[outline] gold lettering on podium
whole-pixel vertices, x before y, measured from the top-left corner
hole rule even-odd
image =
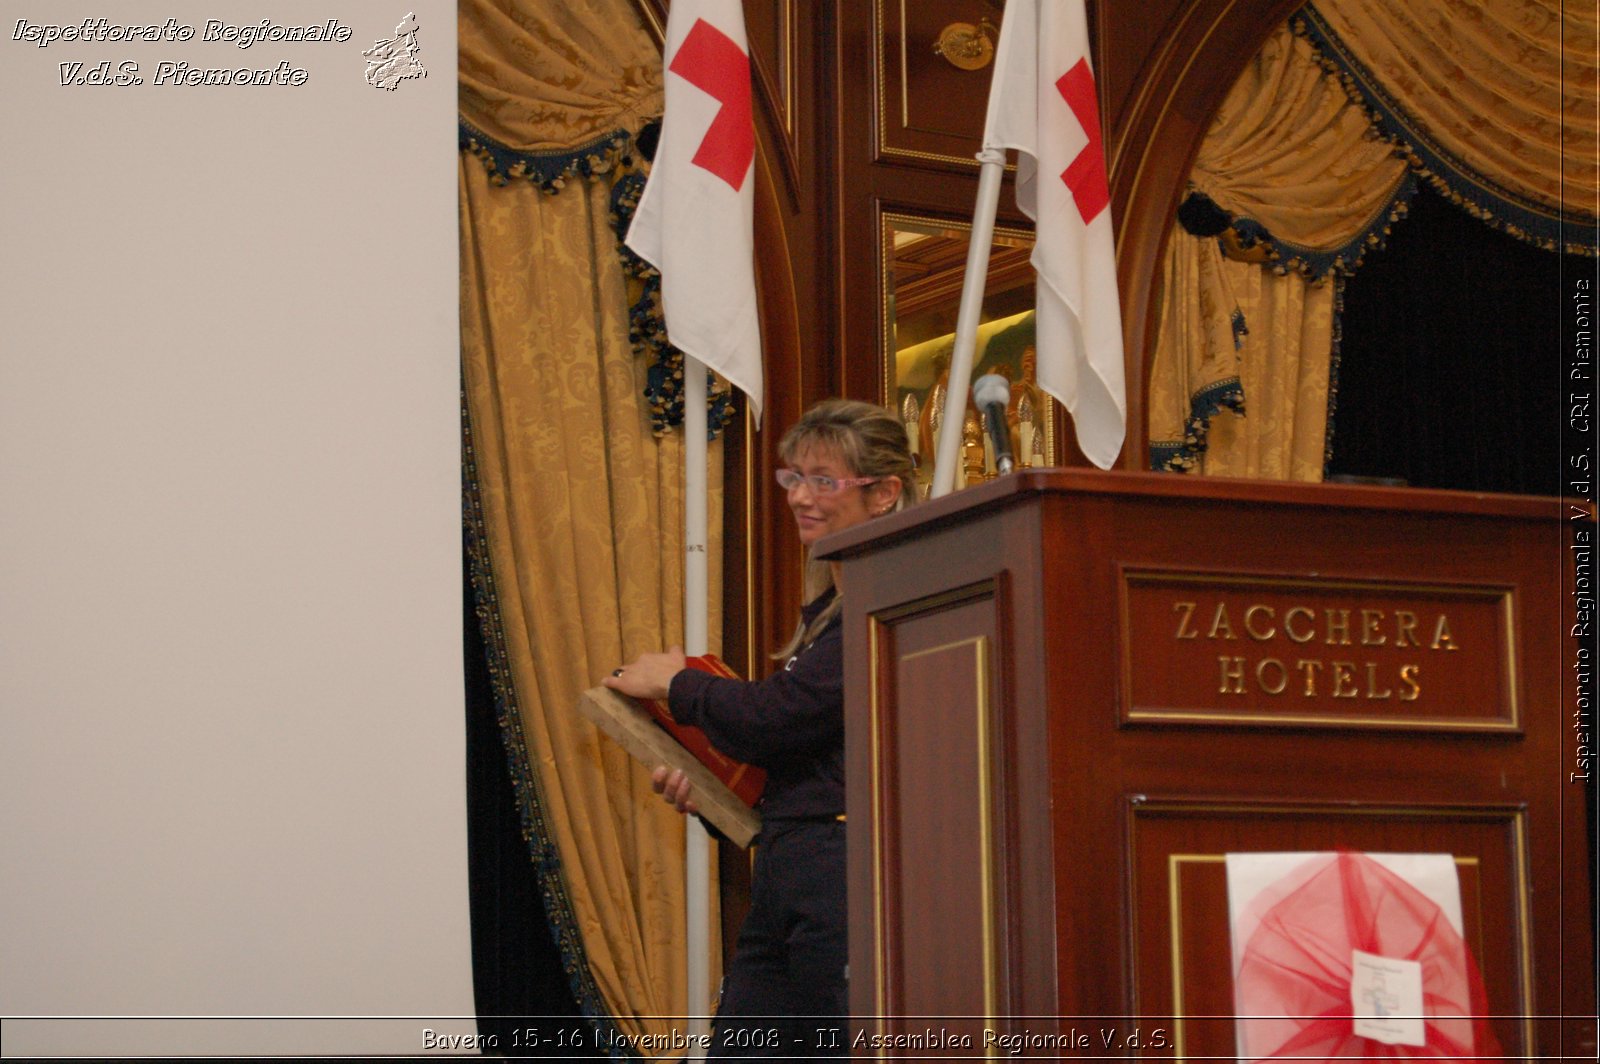
[[[1219,688],[1219,694],[1244,694],[1244,657],[1238,657],[1220,656],[1219,661],[1221,676],[1221,682]]]
[[[1304,697],[1316,697],[1316,677],[1322,668],[1322,661],[1301,659],[1296,662],[1296,667],[1302,670],[1304,678]]]
[[[1292,672],[1298,672],[1300,698],[1316,699],[1321,689],[1327,698],[1415,701],[1421,696],[1420,665],[1411,662],[1396,666],[1385,662],[1294,658],[1292,666],[1277,656],[1254,656],[1218,655],[1218,694],[1242,696],[1252,690],[1274,697],[1288,692]],[[1388,648],[1423,647],[1417,636],[1419,618],[1415,611],[1369,607],[1319,609],[1297,604],[1282,611],[1269,603],[1255,602],[1242,609],[1242,628],[1251,641],[1267,645],[1282,640],[1301,645],[1318,640],[1329,646],[1357,646],[1355,622],[1359,616],[1359,646]],[[1172,610],[1178,617],[1173,640],[1238,641],[1228,603],[1220,599],[1213,604],[1191,600],[1173,601]],[[1433,637],[1426,649],[1433,651],[1458,650],[1448,614],[1440,611],[1433,618]],[[1203,634],[1193,621],[1198,613],[1210,617],[1210,625]],[[1319,689],[1319,679],[1326,675],[1330,683]]]
[[[1231,640],[1236,638],[1229,619],[1225,602],[1218,601],[1212,622],[1207,638],[1212,639],[1218,638],[1219,632],[1223,633],[1222,638]]]
[[[1288,673],[1282,661],[1275,658],[1264,658],[1257,666],[1255,672],[1258,685],[1263,692],[1274,696],[1282,694],[1288,685]],[[1269,666],[1276,671],[1276,682],[1269,682],[1265,676]]]
[[[1277,634],[1275,625],[1269,627],[1263,632],[1256,629],[1254,625],[1255,616],[1263,613],[1269,622],[1275,620],[1275,610],[1270,606],[1263,604],[1254,604],[1247,609],[1244,616],[1244,625],[1248,634],[1257,641],[1269,641]]]
[[[1121,652],[1126,719],[1141,721],[1192,721],[1225,724],[1267,723],[1511,731],[1519,727],[1516,705],[1515,602],[1512,587],[1343,579],[1336,577],[1129,569],[1123,575]]]
[[[1298,632],[1293,625],[1297,615],[1314,623],[1315,613],[1308,608],[1297,606],[1288,610],[1284,616],[1284,630],[1290,640],[1301,644],[1311,641],[1315,636],[1315,627],[1310,627]]]
[[[1350,609],[1335,610],[1330,608],[1325,611],[1326,621],[1326,637],[1324,641],[1328,645],[1350,645]]]
[[[1180,613],[1179,625],[1175,638],[1180,639],[1197,639],[1199,634],[1189,624],[1197,605],[1195,602],[1175,602],[1173,606],[1174,612]]]
[[[1421,689],[1419,680],[1420,666],[1415,664],[1402,665],[1400,672],[1400,680],[1409,687],[1409,691],[1402,691],[1399,696],[1401,701],[1415,701],[1419,698]]]

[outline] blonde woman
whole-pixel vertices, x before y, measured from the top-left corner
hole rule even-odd
[[[841,597],[838,564],[808,560],[805,605],[791,641],[774,656],[783,665],[763,681],[729,680],[686,668],[681,648],[642,656],[603,681],[633,698],[666,698],[676,720],[702,728],[720,751],[768,771],[761,804],[762,828],[756,839],[750,908],[723,986],[712,1056],[719,1059],[845,1055],[847,932],[846,914]],[[784,436],[779,451],[787,467],[777,470],[802,543],[809,549],[822,537],[910,505],[916,493],[905,427],[890,411],[867,403],[835,399],[814,405]],[[663,767],[654,774],[655,789],[681,812],[696,812],[689,781]],[[824,1033],[832,1027],[841,1032],[834,1045]]]

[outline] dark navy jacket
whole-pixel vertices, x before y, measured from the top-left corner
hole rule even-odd
[[[716,677],[694,669],[681,670],[671,681],[668,704],[676,721],[702,728],[714,746],[730,757],[765,769],[769,775],[759,808],[764,821],[804,818],[831,818],[844,814],[843,730],[843,678],[841,618],[835,617],[810,644],[806,645],[780,669],[762,681],[749,682]],[[831,589],[802,609],[804,623],[809,624],[834,598]]]

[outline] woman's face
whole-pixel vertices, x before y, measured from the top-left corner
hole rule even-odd
[[[803,481],[787,491],[787,501],[795,516],[801,543],[808,547],[824,536],[859,524],[891,507],[898,492],[898,481],[891,479],[871,484],[845,487],[828,494],[816,491],[809,482]],[[833,448],[825,445],[804,445],[795,455],[790,467],[805,477],[822,476],[838,481],[856,478],[858,474],[845,463]]]

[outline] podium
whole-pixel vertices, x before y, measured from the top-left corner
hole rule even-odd
[[[1235,1053],[1226,853],[1336,851],[1452,854],[1461,886],[1464,938],[1480,969],[1501,1052],[1593,1058],[1595,997],[1590,852],[1573,725],[1573,661],[1581,654],[1562,617],[1573,515],[1556,499],[1383,488],[1213,480],[1157,474],[1056,470],[1023,472],[836,534],[819,544],[820,555],[841,562],[845,602],[851,1002],[855,1055],[924,1059],[960,1056],[1232,1057]]]

